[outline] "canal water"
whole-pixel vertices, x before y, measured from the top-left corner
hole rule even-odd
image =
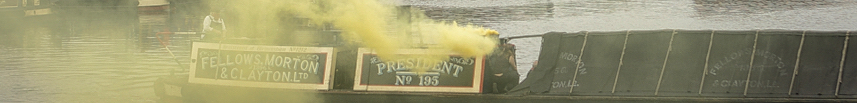
[[[193,28],[177,29],[163,29],[170,25],[198,24],[186,21],[189,17],[155,13],[138,14],[129,9],[94,7],[75,7],[57,11],[56,17],[45,17],[48,21],[38,18],[0,23],[0,102],[154,102],[158,99],[154,94],[152,86],[155,79],[160,76],[169,75],[174,69],[181,75],[181,68],[186,68],[189,61],[190,41],[200,39],[196,36],[184,35],[161,36],[154,33],[167,30],[182,31]],[[443,21],[454,21],[482,26],[500,31],[502,37],[540,34],[548,32],[610,31],[668,29],[718,30],[790,29],[795,30],[857,30],[857,1],[841,0],[818,0],[810,2],[770,1],[754,2],[723,0],[398,0],[397,5],[408,5],[423,9],[430,18]],[[537,58],[541,42],[540,38],[513,39],[511,43],[517,45],[517,58],[519,73],[526,74],[531,67],[531,63]],[[169,52],[174,53],[183,66],[175,62]],[[164,46],[169,47],[169,51]]]

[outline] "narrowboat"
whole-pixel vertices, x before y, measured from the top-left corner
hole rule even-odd
[[[166,0],[138,0],[137,10],[139,14],[164,14],[170,11],[170,2]]]
[[[542,42],[538,60],[540,61],[522,82],[505,93],[485,93],[486,68],[491,58],[484,56],[468,58],[458,57],[453,53],[448,54],[451,59],[437,64],[420,64],[420,58],[405,59],[398,61],[385,61],[378,59],[371,49],[345,45],[339,41],[320,42],[302,45],[246,44],[253,41],[244,39],[213,42],[193,42],[189,75],[164,76],[155,82],[155,93],[165,102],[374,102],[382,103],[393,102],[481,102],[504,103],[539,102],[674,102],[678,103],[695,102],[857,102],[857,54],[853,31],[762,30],[735,30],[729,31],[703,30],[627,30],[615,31],[550,32],[544,34],[497,38],[505,41],[528,37],[542,37]],[[327,36],[311,36],[328,40],[339,40],[336,32],[316,32]],[[419,55],[425,51],[419,48],[399,50],[401,55]],[[414,72],[410,69],[421,66],[435,67],[427,72]]]
[[[53,13],[51,8],[53,7],[53,2],[56,0],[0,0],[0,14],[4,15],[0,17],[1,17],[5,19],[11,19],[28,17],[48,15]]]

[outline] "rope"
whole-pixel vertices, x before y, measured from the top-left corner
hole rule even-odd
[[[841,83],[842,83],[842,73],[844,65],[846,54],[847,51],[850,32],[850,30],[846,32],[844,44],[842,51],[841,59],[839,67],[839,71],[837,84],[834,96],[838,96]]]
[[[217,54],[219,60],[222,52],[223,43],[222,45],[222,39],[218,39],[218,44],[217,42],[218,46],[218,50]],[[217,71],[220,69],[216,69],[215,78],[215,80],[220,79],[218,75],[219,72],[223,72],[221,71]]]
[[[174,54],[165,43],[160,36],[156,35],[157,38],[160,44],[164,47],[167,52],[168,50],[168,52],[175,62],[178,64],[179,68],[185,69],[185,67],[183,65],[177,58]],[[175,75],[175,69],[170,69],[170,75],[173,76]]]
[[[805,37],[806,31],[805,29],[801,35],[801,39],[797,54],[796,58],[796,62],[794,67],[793,76],[791,80],[791,83],[789,89],[788,95],[791,95],[792,91],[793,91],[794,81],[797,75],[798,75],[798,71],[800,60],[802,50],[802,46],[803,48]]]
[[[627,44],[628,37],[630,33],[631,30],[628,30],[626,33],[626,34],[621,55],[620,57],[619,66],[618,66],[616,75],[614,79],[613,87],[611,91],[611,93],[615,93],[616,84],[617,84],[620,71],[621,71],[621,67],[623,64],[623,59],[624,57]]]
[[[744,94],[742,95],[746,96],[749,87],[751,74],[752,73],[752,69],[754,64],[754,59],[757,47],[757,44],[759,33],[760,30],[757,30],[755,36],[753,47],[752,54],[750,56],[750,62],[748,70],[747,77],[745,85]]]
[[[677,33],[675,28],[672,32],[671,36],[667,50],[663,65],[662,64],[662,69],[660,73],[660,75],[657,86],[656,85],[655,95],[658,95],[660,86],[661,85],[663,76],[666,66],[670,53],[671,49],[672,49],[672,45],[674,38],[674,37]]]
[[[704,70],[702,74],[702,78],[700,83],[699,94],[700,96],[702,93],[702,92],[704,84],[705,78],[707,75],[709,64],[709,59],[712,46],[713,42],[714,35],[715,31],[713,29],[710,35],[710,39],[708,49],[708,51],[706,55],[705,65]]]
[[[580,64],[582,60],[582,58],[588,37],[588,35],[589,31],[587,31],[584,36],[584,39],[583,44],[580,51],[580,54],[579,54],[577,63],[575,73],[572,80],[572,85],[569,91],[569,93],[572,93],[573,90],[575,86],[574,86],[576,83],[576,77],[577,77],[580,66]]]

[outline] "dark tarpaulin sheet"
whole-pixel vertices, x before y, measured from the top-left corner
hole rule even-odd
[[[543,93],[548,91],[550,87],[550,83],[553,78],[553,70],[556,64],[558,58],[560,43],[559,43],[562,39],[563,32],[551,32],[543,35],[543,40],[539,57],[540,65],[537,65],[533,70],[528,73],[528,77],[518,85],[508,92],[508,94],[515,95],[523,95],[533,93]]]
[[[842,85],[837,84],[846,36],[855,37],[854,35],[846,35],[846,31],[806,31],[805,38],[802,31],[777,30],[743,31],[677,30],[670,49],[669,41],[673,30],[660,30],[656,31],[639,31],[591,32],[565,33],[553,32],[545,34],[539,58],[540,63],[518,87],[509,94],[522,95],[531,93],[557,95],[604,95],[649,96],[654,95],[655,89],[659,87],[658,96],[744,97],[792,97],[833,98],[838,85],[840,89],[838,98],[854,98],[857,91],[857,65],[857,55],[845,55],[845,62],[842,74]],[[857,43],[852,38],[848,43],[852,47],[845,49],[848,54],[857,54]],[[620,60],[624,48],[625,53],[620,70]],[[664,67],[664,58],[667,53],[666,49],[670,51]],[[663,69],[663,78],[658,79]],[[802,37],[804,41],[800,50]],[[585,48],[583,45],[585,36]],[[583,53],[579,52],[583,47]],[[660,82],[660,87],[656,84]],[[615,94],[613,89],[615,84]]]
[[[587,72],[585,73],[579,73],[576,80],[578,85],[572,90],[572,95],[611,95],[615,80],[624,41],[626,37],[626,32],[590,32],[587,41],[587,45],[584,49],[584,53],[581,60],[586,63],[583,67],[586,71],[578,71],[581,72]]]
[[[661,96],[698,96],[698,93],[706,59],[706,55],[708,52],[710,40],[710,35],[712,31],[698,31],[678,30],[674,38],[672,45],[672,50],[669,55],[661,84],[658,95]]]
[[[713,43],[710,52],[710,57],[708,61],[708,69],[706,73],[702,89],[702,96],[743,96],[745,88],[745,82],[747,78],[755,37],[756,31],[715,31],[713,39]]]
[[[581,70],[585,70],[585,68],[577,68],[579,67],[578,63],[580,56],[581,51],[586,33],[587,32],[580,32],[576,33],[571,33],[562,35],[562,41],[558,44],[560,44],[559,51],[559,55],[553,58],[557,58],[558,62],[554,63],[556,68],[552,72],[554,75],[552,80],[549,94],[568,95],[572,86],[575,86],[573,79],[576,71]],[[584,65],[585,67],[585,63],[579,63]]]
[[[840,96],[845,95],[849,95],[853,97],[857,94],[857,39],[857,35],[855,35],[854,31],[850,31],[849,34],[849,42],[847,49],[845,65],[844,66],[842,79],[843,83],[841,84],[840,93],[839,91]]]
[[[788,96],[788,91],[792,77],[796,60],[798,49],[800,45],[801,36],[802,32],[775,30],[765,30],[760,31],[754,56],[753,67],[751,70],[750,79],[747,91],[747,96],[756,97],[784,97]]]
[[[797,97],[830,97],[834,96],[835,91],[838,79],[839,69],[839,65],[841,61],[845,32],[808,32],[806,34],[805,40],[801,56],[798,70],[798,74],[795,79],[794,88],[791,95]]]
[[[673,30],[660,30],[656,31],[631,31],[628,36],[627,44],[625,47],[623,62],[619,71],[618,79],[616,83],[616,90],[615,95],[654,95],[655,90],[657,87],[661,73],[668,48],[670,44],[671,35],[673,34]]]

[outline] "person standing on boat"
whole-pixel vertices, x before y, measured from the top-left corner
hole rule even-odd
[[[221,17],[218,11],[211,11],[209,15],[205,17],[203,22],[202,39],[205,40],[211,40],[223,38],[225,37],[226,28],[225,23]]]
[[[499,45],[492,54],[488,55],[488,60],[487,60],[483,85],[483,93],[490,93],[499,94],[506,93],[518,84],[519,78],[519,74],[517,73],[515,57],[515,45],[506,43],[504,39]]]

